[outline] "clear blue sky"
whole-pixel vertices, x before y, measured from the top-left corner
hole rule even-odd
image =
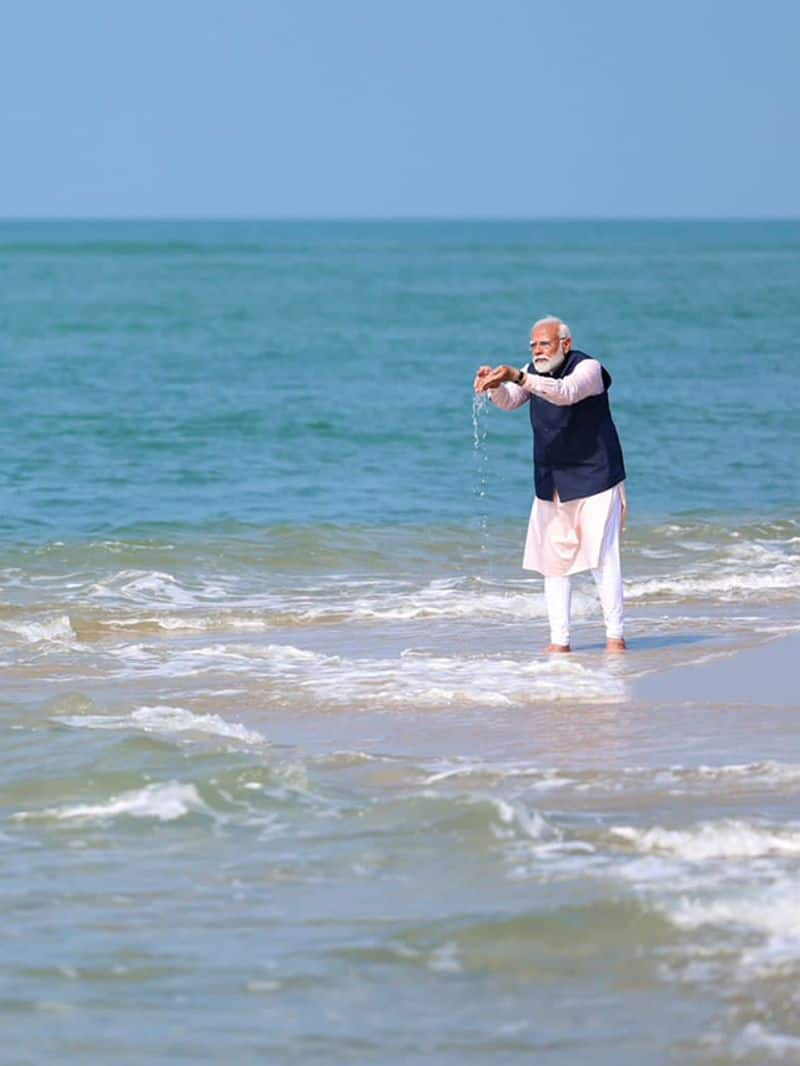
[[[5,0],[0,45],[0,108],[3,148],[0,172],[0,216],[384,217],[407,216],[617,217],[632,216],[800,216],[800,0],[437,0]]]

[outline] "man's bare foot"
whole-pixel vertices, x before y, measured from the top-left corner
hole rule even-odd
[[[571,652],[571,645],[551,644],[544,650],[549,654],[558,653],[567,653]]]
[[[615,653],[624,652],[626,649],[626,643],[624,638],[608,638],[607,641],[606,648],[607,652]]]

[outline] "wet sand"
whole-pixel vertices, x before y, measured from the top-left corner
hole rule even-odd
[[[637,696],[645,701],[661,704],[702,704],[712,707],[772,707],[787,710],[800,710],[800,689],[797,684],[800,673],[800,633],[774,639],[756,648],[718,653],[713,653],[709,660],[667,670],[643,679],[636,685]]]

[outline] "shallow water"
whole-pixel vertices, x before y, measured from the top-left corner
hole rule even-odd
[[[5,911],[1,1009],[7,1042],[23,1060],[77,1063],[198,1061],[510,1063],[766,1063],[798,1060],[800,719],[794,678],[800,628],[800,551],[793,368],[785,356],[796,333],[797,225],[509,225],[4,225],[4,420],[0,576],[0,843]],[[519,570],[531,482],[525,418],[469,405],[475,366],[522,352],[529,318],[561,311],[612,368],[614,410],[626,450],[632,515],[624,547],[629,655],[607,658],[591,580],[575,583],[575,655],[547,660],[542,581]]]

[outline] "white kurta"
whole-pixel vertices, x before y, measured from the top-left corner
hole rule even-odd
[[[598,494],[565,502],[559,500],[557,494],[552,502],[534,497],[529,521],[523,559],[523,568],[536,571],[547,577],[565,576],[598,567],[610,534],[612,517],[626,510],[624,482]],[[528,402],[533,393],[556,405],[570,405],[603,392],[602,368],[597,360],[585,359],[565,378],[553,379],[526,373],[523,385],[507,383],[489,391],[490,400],[501,409],[512,410]]]

